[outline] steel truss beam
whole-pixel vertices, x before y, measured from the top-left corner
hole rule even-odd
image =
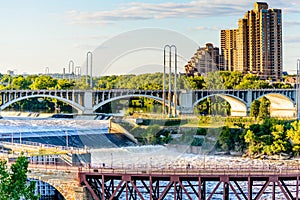
[[[258,200],[265,198],[278,199],[279,195],[288,200],[292,200],[299,199],[299,175],[287,176],[272,175],[267,176],[262,174],[258,176],[244,175],[237,176],[223,175],[197,175],[153,174],[130,174],[108,174],[81,172],[79,177],[81,184],[86,186],[94,200],[113,200],[117,199],[136,200],[147,200],[145,199],[156,200],[170,199],[179,200],[192,200],[196,199],[203,200],[211,200],[216,198],[220,198],[227,200],[234,198],[241,200]]]

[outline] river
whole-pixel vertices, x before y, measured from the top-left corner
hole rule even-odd
[[[167,168],[171,169],[184,168],[188,166],[192,168],[205,167],[211,169],[219,167],[229,168],[234,167],[244,167],[246,166],[250,168],[254,166],[263,167],[270,165],[267,167],[276,167],[279,162],[267,162],[260,160],[252,160],[247,158],[224,156],[214,156],[194,154],[187,154],[182,148],[178,149],[171,149],[164,146],[137,146],[129,141],[124,142],[124,137],[120,137],[121,134],[108,134],[108,120],[85,120],[63,119],[16,117],[4,117],[0,122],[0,136],[2,141],[12,141],[16,143],[27,141],[39,142],[56,145],[67,145],[77,147],[85,147],[90,148],[92,159],[92,167],[108,166],[114,168],[124,167],[125,168],[147,168],[160,169]],[[207,186],[208,190],[212,190],[215,184],[210,182]],[[222,195],[219,195],[212,199],[222,199]],[[268,194],[262,197],[269,200]],[[284,196],[278,194],[278,200]],[[245,191],[247,187],[245,184]]]

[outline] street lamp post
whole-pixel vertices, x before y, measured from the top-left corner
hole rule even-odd
[[[70,60],[69,63],[69,82],[71,79],[71,75],[73,75],[74,71],[74,64],[73,60]],[[72,72],[71,70],[72,68]]]
[[[81,74],[81,67],[80,66],[76,66],[75,69],[75,73],[74,71],[75,75],[75,81],[77,81]]]
[[[177,49],[175,45],[175,64],[174,62],[175,67],[174,82],[174,116],[177,117]]]
[[[168,114],[170,118],[172,116],[171,103],[171,90],[172,86],[171,79],[171,68],[172,64],[171,60],[172,56],[171,48],[170,47],[169,58],[169,83],[168,98]]]
[[[90,52],[87,52],[87,59],[86,63],[87,61],[86,68],[86,85],[88,85],[88,74],[89,60],[90,57],[90,88],[92,88],[92,52],[88,51]]]
[[[168,103],[168,116],[171,117],[172,117],[172,110],[171,105],[172,99],[171,101],[172,94],[171,96],[171,91],[172,85],[171,80],[172,56],[172,49],[174,49],[174,58],[175,56],[174,62],[174,66],[175,70],[174,75],[174,93],[173,100],[174,112],[175,118],[177,115],[176,109],[177,105],[177,47],[174,45],[165,45],[164,48],[164,65],[163,84],[163,114],[166,114],[165,109],[165,101],[166,97],[165,93],[166,83],[166,51],[168,48],[169,54],[169,76]]]

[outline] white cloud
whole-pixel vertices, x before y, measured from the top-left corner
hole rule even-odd
[[[109,35],[100,34],[98,35],[79,35],[67,37],[62,38],[68,40],[83,40],[87,41],[85,40],[92,41],[101,41],[106,40],[112,37]]]
[[[84,50],[88,50],[92,49],[92,50],[98,47],[96,46],[98,45],[94,45],[80,44],[77,43],[73,45],[74,48],[83,49]]]
[[[286,26],[299,26],[300,24],[300,22],[298,21],[285,21],[284,24]]]
[[[112,24],[118,21],[143,20],[154,19],[177,18],[192,18],[210,16],[223,16],[236,15],[242,17],[245,11],[253,9],[253,1],[251,0],[236,1],[228,0],[197,0],[183,3],[177,3],[167,2],[155,4],[153,3],[133,2],[117,5],[115,9],[111,10],[107,10],[90,12],[86,12],[75,10],[68,11],[67,15],[71,23],[80,24],[97,24],[101,25],[108,24]],[[284,13],[298,13],[300,10],[300,4],[299,0],[292,0],[288,1],[284,0],[271,0],[268,3],[270,8],[278,8],[282,9]]]
[[[290,44],[300,43],[300,36],[290,35],[292,36],[285,36],[283,39],[285,43],[292,43]]]
[[[190,30],[197,30],[201,31],[205,30],[212,31],[219,31],[222,29],[219,27],[210,27],[200,26],[196,26],[198,27],[190,28]]]
[[[213,1],[205,0],[199,0],[183,3],[161,3],[157,4],[149,3],[133,2],[125,4],[120,5],[116,8],[112,10],[99,11],[93,12],[85,12],[74,10],[68,11],[67,15],[71,22],[71,23],[82,24],[99,24],[101,25],[110,23],[114,23],[118,21],[157,19],[174,18],[192,18],[209,16],[232,15],[240,15],[244,13],[246,7],[252,8],[252,0],[239,1],[225,0],[217,0]]]

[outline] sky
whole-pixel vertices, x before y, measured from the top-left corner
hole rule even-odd
[[[28,73],[30,74],[45,73],[47,67],[50,73],[62,73],[64,67],[68,73],[70,59],[74,62],[75,66],[80,66],[82,75],[86,73],[86,67],[87,52],[92,52],[93,60],[93,75],[139,73],[162,71],[163,59],[163,47],[167,44],[175,44],[180,56],[178,64],[179,71],[183,71],[183,67],[199,46],[203,46],[209,42],[219,47],[220,41],[220,30],[236,28],[238,19],[243,17],[247,10],[252,10],[255,1],[249,0],[236,1],[232,0],[136,0],[115,0],[111,1],[101,0],[13,0],[8,1],[0,0],[0,73],[6,73],[9,69],[18,74]],[[268,0],[269,8],[278,8],[283,10],[283,63],[284,71],[295,73],[297,60],[300,56],[298,49],[300,45],[300,0]]]

